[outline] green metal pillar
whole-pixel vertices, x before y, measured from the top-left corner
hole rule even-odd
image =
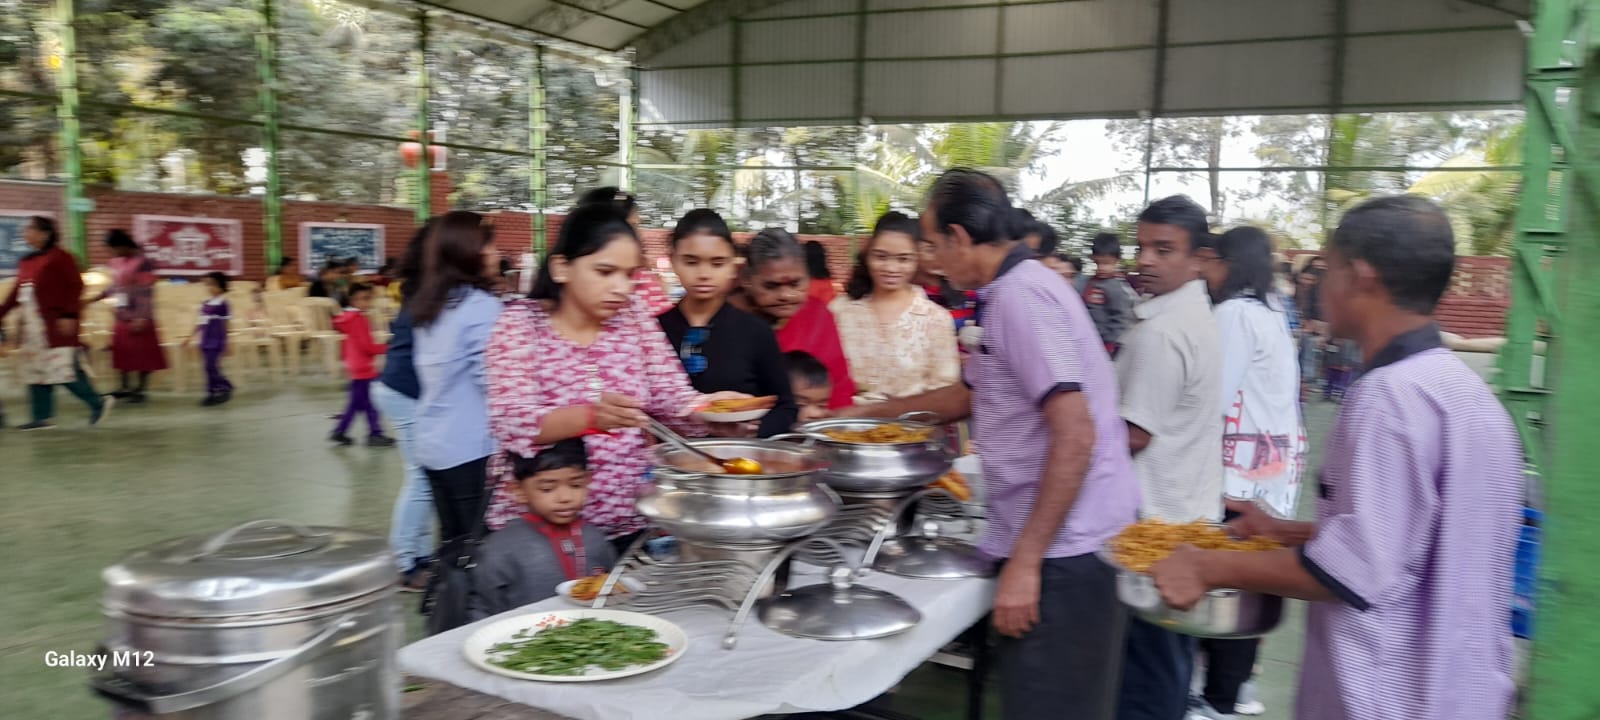
[[[628,87],[626,92],[619,96],[619,149],[618,153],[619,171],[619,187],[630,191],[634,189],[635,135],[636,110],[639,100],[639,77],[636,69],[631,67],[628,71]]]
[[[532,239],[534,253],[540,260],[544,257],[547,244],[547,232],[545,212],[548,201],[547,190],[548,171],[547,166],[548,159],[546,135],[547,131],[547,117],[544,46],[538,44],[535,48],[529,95],[529,114],[530,148],[532,152],[530,187],[534,207]]]
[[[1600,443],[1593,442],[1600,419],[1600,280],[1600,0],[1540,0],[1528,52],[1527,123],[1512,294],[1499,379],[1503,397],[1523,436],[1530,464],[1543,478],[1544,532],[1528,712],[1531,720],[1590,720],[1600,711],[1600,683],[1595,683],[1596,649],[1600,647],[1600,624],[1594,623],[1593,608],[1600,605],[1600,574],[1592,560],[1600,553],[1600,486],[1594,482],[1594,468],[1600,465]],[[1541,373],[1536,362],[1541,355],[1546,360]]]
[[[418,10],[417,17],[416,75],[418,99],[417,132],[420,149],[417,172],[416,217],[419,224],[425,223],[432,215],[431,169],[433,164],[430,143],[430,118],[429,103],[431,92],[431,72],[429,60],[430,19],[427,10]]]
[[[269,274],[275,272],[283,257],[282,230],[282,196],[279,172],[279,114],[276,101],[277,79],[277,30],[276,0],[260,0],[261,26],[256,38],[259,82],[259,97],[263,146],[266,156],[267,179],[265,196],[263,200],[266,260]]]
[[[59,98],[60,142],[64,157],[64,172],[66,176],[65,201],[65,232],[70,248],[78,257],[80,265],[87,265],[88,257],[85,216],[87,204],[82,181],[82,152],[80,144],[80,116],[74,0],[57,0],[56,5],[61,51],[60,66],[57,71]]]

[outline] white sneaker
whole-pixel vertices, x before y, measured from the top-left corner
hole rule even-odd
[[[1243,716],[1259,716],[1265,713],[1265,706],[1259,699],[1255,681],[1252,679],[1242,684],[1234,710],[1235,714]]]
[[[1235,704],[1235,713],[1236,715],[1253,717],[1263,715],[1266,709],[1263,703],[1257,700],[1252,700],[1248,701],[1240,701]]]
[[[1235,714],[1226,714],[1218,712],[1204,700],[1200,700],[1197,705],[1191,707],[1188,711],[1186,720],[1235,720]]]

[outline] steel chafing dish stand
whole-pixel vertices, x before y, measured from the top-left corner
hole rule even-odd
[[[831,716],[899,720],[905,716],[864,707],[957,637],[972,633],[980,650],[986,646],[986,621],[994,586],[975,565],[962,571],[960,545],[931,531],[900,538],[919,502],[924,517],[962,518],[961,506],[941,490],[922,489],[950,466],[947,452],[897,484],[894,503],[840,504],[820,441],[801,445],[776,441],[706,440],[694,444],[718,457],[752,457],[768,468],[767,475],[739,476],[691,471],[679,448],[657,448],[656,483],[638,501],[640,512],[679,543],[675,556],[653,557],[642,538],[625,555],[592,605],[668,616],[691,636],[684,659],[656,672],[592,686],[552,686],[489,675],[470,666],[462,656],[461,642],[481,625],[501,618],[572,606],[557,597],[412,644],[401,651],[401,667],[411,673],[582,720],[638,717],[712,720],[824,711]],[[981,717],[985,655],[978,652],[969,674],[969,717]],[[901,550],[907,542],[905,577],[871,570],[875,556]],[[924,562],[949,555],[957,571]],[[815,638],[864,642],[819,642]]]

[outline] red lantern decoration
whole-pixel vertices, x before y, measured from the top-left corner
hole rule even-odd
[[[399,144],[400,155],[405,166],[409,168],[415,168],[421,156],[422,146],[420,142],[412,141]],[[430,144],[428,148],[431,168],[442,169],[446,152],[446,147]],[[420,138],[420,132],[411,129],[407,134],[414,139]],[[438,136],[434,134],[436,141]]]

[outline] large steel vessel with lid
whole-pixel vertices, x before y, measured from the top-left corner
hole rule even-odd
[[[825,525],[838,512],[838,498],[815,479],[819,464],[812,450],[791,444],[760,440],[690,440],[693,445],[719,458],[747,457],[763,464],[763,474],[739,475],[696,470],[697,456],[666,444],[655,446],[654,485],[636,500],[638,510],[654,524],[679,538],[680,543],[734,549],[775,549],[788,541],[808,535]]]
[[[340,528],[302,526],[278,520],[257,520],[215,534],[177,538],[134,551],[102,573],[107,584],[102,607],[109,621],[103,650],[136,661],[110,667],[90,681],[95,691],[117,705],[118,717],[199,720],[383,720],[398,717],[400,680],[393,660],[404,631],[393,594],[395,573],[390,548],[383,538]]]

